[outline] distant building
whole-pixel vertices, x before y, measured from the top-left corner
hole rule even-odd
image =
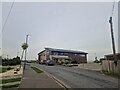
[[[106,60],[106,58],[100,58],[100,61]]]
[[[68,50],[60,49],[46,48],[44,49],[46,50],[44,50],[39,53],[38,54],[38,58],[39,62],[42,60],[54,60],[56,63],[63,60],[67,60],[73,62],[71,61],[76,61],[78,63],[87,63],[87,55],[88,53],[80,51]]]

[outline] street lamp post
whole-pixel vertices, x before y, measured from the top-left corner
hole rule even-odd
[[[24,71],[26,68],[26,61],[27,51],[27,47],[25,50],[25,56],[24,67]],[[28,36],[29,36],[31,35],[26,35],[26,45],[29,45],[27,44],[28,42]]]

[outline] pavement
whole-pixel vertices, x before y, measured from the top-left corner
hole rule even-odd
[[[23,75],[23,77],[20,86],[19,84],[19,89],[24,89],[28,88],[29,89],[34,88],[32,89],[39,88],[57,88],[61,89],[64,87],[60,86],[60,84],[58,82],[53,79],[48,75],[45,73],[44,72],[40,73],[35,72],[32,68],[29,67],[31,66],[27,66],[27,67],[24,72]]]

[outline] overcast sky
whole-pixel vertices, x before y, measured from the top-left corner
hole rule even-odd
[[[19,56],[20,56],[22,51],[21,45],[25,42],[25,38],[27,34],[31,34],[28,41],[29,45],[27,57],[29,59],[33,59],[37,58],[37,54],[46,47],[58,48],[74,50],[84,51],[88,53],[88,59],[89,61],[94,60],[95,54],[95,52],[98,57],[98,59],[102,57],[106,54],[108,54],[112,53],[111,39],[109,22],[109,18],[111,14],[112,8],[113,3],[111,2],[59,2],[25,2],[15,2],[7,22],[2,34],[2,42],[3,54],[4,56],[8,55],[8,57],[15,57],[19,51]],[[115,10],[113,15],[114,33],[115,37],[116,51],[118,51],[118,21],[118,6],[116,2],[115,4]],[[9,11],[12,3],[5,2],[7,3],[2,3],[2,23],[4,24]]]

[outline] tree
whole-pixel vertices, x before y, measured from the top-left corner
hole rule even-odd
[[[10,66],[14,65],[18,65],[21,64],[20,57],[16,56],[18,57],[16,57],[12,59],[5,59],[7,58],[3,59],[2,60],[2,65],[5,66],[10,65]]]

